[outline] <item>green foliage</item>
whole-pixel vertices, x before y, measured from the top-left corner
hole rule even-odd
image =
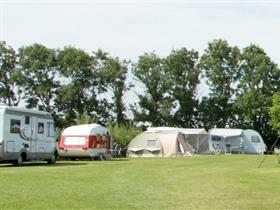
[[[209,98],[203,98],[201,106],[199,107],[203,109],[206,105],[208,110],[202,110],[205,111],[200,118],[204,123],[207,121],[208,126],[212,127],[214,126],[219,127],[232,126],[235,116],[235,112],[233,105],[233,101],[237,92],[236,85],[240,76],[239,65],[240,67],[240,50],[236,47],[232,47],[224,40],[215,40],[209,43],[207,48],[201,58],[200,63],[202,69],[203,67],[204,77],[206,78],[206,82],[209,86],[210,90]]]
[[[199,56],[197,51],[191,50],[190,51],[185,48],[182,48],[178,50],[173,50],[164,60],[164,66],[165,76],[169,84],[169,88],[168,93],[170,96],[170,101],[172,101],[172,104],[178,104],[175,108],[172,123],[173,125],[183,127],[193,127],[196,123],[195,119],[196,115],[195,109],[197,108],[198,101],[196,97],[196,92],[199,81],[200,70],[198,66],[198,60]]]
[[[133,121],[150,122],[154,126],[204,127],[208,129],[215,127],[226,127],[253,128],[261,133],[268,147],[274,140],[278,129],[277,114],[277,105],[272,105],[272,95],[280,91],[280,69],[269,57],[261,47],[252,44],[240,51],[237,47],[229,45],[227,41],[219,39],[210,42],[199,60],[198,52],[184,48],[173,50],[167,56],[162,58],[154,53],[146,53],[140,56],[137,62],[131,65],[128,61],[113,57],[101,50],[92,53],[70,46],[55,50],[39,44],[21,47],[17,53],[4,42],[0,42],[0,101],[12,106],[23,102],[27,106],[51,112],[59,128],[66,127],[71,124],[96,122],[105,125],[109,123],[126,124],[129,120],[126,115],[128,111],[123,99],[130,86],[128,84],[132,78],[127,74],[132,72],[132,76],[137,80],[136,89],[138,97],[134,104],[130,105],[134,117]],[[200,99],[197,95],[197,87],[202,79],[209,85],[210,94]],[[116,139],[125,139],[125,132],[129,133],[128,128],[118,128],[123,131],[123,137]],[[124,147],[128,140],[119,140]]]
[[[56,95],[56,91],[59,85],[58,81],[56,79],[57,74],[56,67],[56,59],[55,50],[46,47],[40,44],[34,44],[29,46],[20,48],[18,53],[19,63],[19,67],[23,74],[22,83],[24,90],[24,98],[26,101],[28,108],[35,108],[42,109],[47,111],[52,112],[52,102]]]
[[[273,98],[272,101],[273,99],[272,107],[270,109],[270,113],[273,129],[277,131],[279,136],[280,134],[280,92],[273,94]]]
[[[66,47],[63,49],[58,51],[57,60],[58,65],[57,67],[59,72],[61,76],[65,82],[59,87],[57,97],[55,100],[55,102],[57,109],[63,112],[64,120],[64,124],[68,125],[75,123],[76,115],[82,115],[85,109],[91,118],[97,112],[100,118],[101,113],[105,112],[107,110],[105,108],[101,110],[100,103],[97,99],[98,88],[97,84],[98,84],[97,70],[95,66],[95,62],[94,58],[84,51],[73,47]]]
[[[238,95],[235,102],[236,107],[240,110],[240,116],[241,122],[247,122],[254,129],[260,132],[263,137],[268,145],[271,145],[275,140],[277,133],[273,132],[269,113],[269,109],[272,105],[272,95],[280,90],[280,70],[276,64],[272,61],[262,48],[252,44],[244,49],[242,53],[241,60],[242,58],[240,69],[242,75],[239,81],[238,90]]]
[[[116,115],[116,123],[126,123],[126,118],[125,113],[126,109],[122,99],[125,92],[128,88],[125,82],[127,74],[129,62],[125,61],[126,60],[121,61],[117,58],[110,57],[107,53],[101,52],[103,51],[99,50],[95,54],[95,59],[98,63],[99,72],[99,83],[101,88],[105,91],[111,91],[113,103],[111,105],[113,110]]]
[[[96,119],[95,118],[91,118],[88,113],[87,110],[83,110],[85,111],[81,114],[83,115],[76,114],[76,124],[78,125],[82,124],[86,124],[97,123]]]
[[[22,90],[19,85],[20,85],[20,81],[22,76],[21,72],[16,68],[17,61],[16,52],[10,47],[6,46],[6,43],[0,41],[0,100],[2,103],[6,103],[11,106],[12,105],[17,105],[20,101],[22,93]]]
[[[113,141],[114,142],[118,143],[122,148],[126,148],[130,141],[135,137],[142,132],[142,130],[133,126],[134,125],[126,124],[118,124],[112,125],[114,124],[109,124],[107,127],[112,135]]]
[[[133,71],[135,77],[139,81],[144,85],[145,90],[144,94],[139,94],[139,108],[134,107],[133,110],[134,116],[136,121],[146,121],[150,122],[155,126],[168,124],[168,122],[170,119],[170,115],[172,108],[172,103],[167,93],[170,88],[170,82],[166,76],[163,67],[163,60],[154,53],[146,54],[140,56],[138,61]]]

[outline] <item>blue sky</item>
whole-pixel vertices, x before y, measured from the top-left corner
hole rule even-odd
[[[273,61],[280,64],[280,1],[213,1],[209,0],[205,1],[146,1],[135,0],[131,1],[114,1],[56,0],[20,0],[0,0],[0,40],[4,40],[15,48],[37,42],[52,48],[61,48],[66,45],[71,45],[91,52],[100,48],[115,56],[136,61],[138,56],[146,52],[154,51],[161,56],[165,56],[174,48],[186,47],[190,49],[194,49],[202,53],[209,41],[219,38],[225,39],[232,45],[236,45],[242,49],[251,43],[255,43],[264,48]],[[207,93],[205,86],[199,86],[198,95]]]

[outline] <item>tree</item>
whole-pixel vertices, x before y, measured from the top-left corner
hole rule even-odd
[[[209,101],[206,103],[206,98],[204,98],[203,103],[209,105],[206,115],[212,115],[207,119],[211,121],[212,127],[218,127],[233,126],[235,119],[235,111],[233,105],[234,100],[236,96],[236,86],[240,77],[240,50],[236,47],[232,47],[224,40],[219,39],[209,43],[207,48],[201,58],[200,64],[203,69],[204,73],[204,77],[207,79],[206,82],[209,85],[210,93]]]
[[[272,124],[273,129],[278,132],[278,135],[280,135],[280,92],[273,94],[272,103],[272,107],[270,109],[270,113]]]
[[[268,146],[272,144],[276,136],[276,133],[272,131],[271,122],[269,115],[269,109],[272,105],[272,95],[280,90],[280,71],[276,64],[272,62],[268,55],[259,47],[255,45],[250,45],[243,50],[242,55],[242,60],[240,68],[241,70],[241,76],[240,83],[238,86],[238,96],[236,100],[236,105],[241,111],[242,115],[240,116],[243,121],[247,121],[250,125],[253,128],[260,132],[260,133],[265,139]]]
[[[197,106],[198,102],[196,98],[196,92],[199,81],[200,70],[198,66],[198,60],[199,56],[197,51],[192,50],[190,51],[184,48],[177,50],[173,50],[169,56],[164,60],[164,64],[165,76],[170,84],[170,89],[168,90],[172,104],[178,104],[174,111],[173,121],[172,124],[177,126],[186,127],[194,127],[196,122],[195,121]]]
[[[133,107],[132,112],[133,110],[134,116],[136,121],[146,121],[151,122],[155,126],[164,125],[168,124],[168,120],[170,119],[170,115],[172,108],[172,104],[170,101],[170,97],[167,92],[170,87],[170,83],[167,78],[164,71],[163,66],[163,60],[153,53],[148,54],[146,53],[140,57],[133,71],[135,78],[143,84],[144,84],[145,88],[144,94],[138,94],[139,100],[139,108]]]
[[[6,42],[0,42],[0,102],[5,103],[10,106],[13,105],[15,106],[19,104],[22,94],[22,90],[20,87],[20,82],[22,77],[21,72],[17,69],[16,52],[10,47],[6,46]]]
[[[64,49],[58,50],[57,61],[57,67],[61,77],[63,84],[59,88],[57,97],[55,101],[57,109],[63,112],[64,124],[67,125],[75,124],[76,117],[83,114],[85,109],[93,118],[94,113],[93,113],[98,105],[98,102],[96,98],[96,87],[97,83],[96,78],[93,57],[81,49],[77,49],[73,47],[65,47]]]
[[[34,44],[29,46],[20,48],[18,53],[19,63],[19,67],[23,75],[22,84],[24,88],[24,98],[28,108],[36,108],[50,112],[53,112],[53,102],[59,83],[57,80],[56,59],[55,50],[46,47],[40,44]]]
[[[110,57],[107,53],[105,53],[99,50],[95,53],[95,58],[98,63],[99,71],[98,70],[99,76],[99,84],[103,86],[104,91],[111,92],[108,94],[112,94],[113,103],[112,104],[112,109],[116,117],[116,123],[123,123],[127,122],[125,114],[126,109],[123,101],[123,97],[124,93],[128,90],[126,83],[126,77],[128,69],[128,64],[129,64],[126,60],[121,61],[117,58]]]

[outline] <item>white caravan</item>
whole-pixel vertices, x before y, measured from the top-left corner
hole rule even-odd
[[[266,150],[266,146],[262,138],[258,132],[253,130],[234,129],[216,128],[215,129],[211,129],[209,132],[209,143],[212,148],[211,147],[212,152],[217,154],[220,153],[236,153],[257,154],[263,154]]]
[[[52,116],[47,112],[32,110],[21,108],[15,107],[11,107],[4,105],[0,105],[0,162],[10,162],[15,164],[13,165],[22,165],[23,161],[40,160],[46,161],[50,164],[54,164],[56,162],[57,154],[57,144],[55,140],[54,122]]]
[[[112,140],[109,133],[108,129],[98,124],[85,124],[79,125],[71,126],[63,130],[63,131],[60,137],[59,148],[59,155],[62,157],[68,157],[72,159],[80,158],[85,157],[96,159],[97,157],[101,159],[106,158],[106,155],[111,148],[112,144]]]

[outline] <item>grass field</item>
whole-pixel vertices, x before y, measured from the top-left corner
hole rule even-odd
[[[256,168],[264,156],[248,155],[206,155],[202,156],[179,158],[154,158],[132,159],[121,159],[109,161],[59,161],[56,165],[50,166],[44,163],[25,164],[22,168],[4,164],[0,165],[0,209],[280,209],[280,167],[275,156],[268,156],[262,168]]]

